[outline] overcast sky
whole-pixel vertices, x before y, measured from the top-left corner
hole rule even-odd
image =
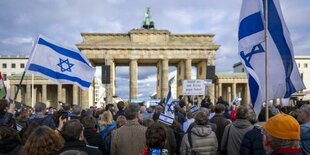
[[[155,23],[156,28],[168,30],[172,33],[183,34],[189,33],[200,34],[215,34],[214,43],[221,45],[216,55],[216,72],[232,71],[232,65],[239,61],[237,54],[238,50],[237,43],[238,22],[241,4],[241,0],[134,0],[27,0],[0,0],[0,55],[29,55],[33,41],[39,33],[52,39],[70,46],[80,43],[82,40],[80,33],[84,32],[107,33],[126,33],[135,27],[140,29],[146,7],[151,7],[152,17]],[[310,0],[280,0],[284,17],[287,25],[290,30],[295,52],[295,55],[309,55],[310,49]],[[156,67],[146,68],[139,68],[139,95],[144,97],[152,94],[155,89]],[[128,85],[128,79],[129,69],[126,67],[117,67],[117,95],[127,98],[129,90]],[[175,69],[170,68],[171,72]]]

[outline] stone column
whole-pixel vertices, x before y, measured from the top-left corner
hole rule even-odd
[[[138,71],[138,67],[137,60],[131,60],[130,63],[130,99],[136,99],[137,97],[137,87]]]
[[[205,80],[206,78],[207,65],[207,61],[206,60],[202,60],[201,62],[197,64],[197,79],[201,79]]]
[[[15,91],[16,87],[16,86],[12,84],[10,86],[10,98],[12,98],[12,100],[15,96],[15,95],[16,89]]]
[[[113,60],[110,65],[111,65],[111,79],[112,77],[111,82],[111,88],[112,90],[111,91],[113,97],[115,94],[115,86],[116,88],[115,79],[115,63]]]
[[[219,94],[219,85],[217,83],[215,86],[215,98],[218,98]]]
[[[47,86],[48,85],[44,84],[42,86],[42,102],[45,103],[47,102]]]
[[[184,61],[180,61],[177,66],[177,97],[180,97],[178,96],[183,95],[183,82],[185,75],[185,65]]]
[[[232,96],[233,100],[237,95],[237,91],[236,93],[237,90],[236,89],[236,85],[235,81],[232,85]],[[240,97],[239,95],[238,97]]]
[[[190,80],[191,78],[191,66],[192,68],[191,64],[192,60],[190,59],[186,59],[185,64],[185,78],[186,80]]]
[[[64,85],[63,85],[62,90],[62,92],[61,96],[62,94],[61,98],[62,96],[62,101],[66,103],[67,103],[66,95],[67,97],[66,93],[66,89]]]
[[[29,107],[30,106],[32,105],[31,100],[31,85],[30,84],[26,84],[26,103]]]
[[[104,84],[106,87],[106,94],[107,98],[106,96],[107,101],[106,99],[107,104],[112,103],[113,92],[114,86],[114,80],[112,76],[112,72],[111,74],[112,71],[113,73],[112,68],[113,65],[114,67],[113,62],[114,64],[113,59],[107,59],[106,61],[106,65],[109,65],[110,67],[110,82],[109,84]],[[105,67],[104,65],[103,68]]]
[[[219,83],[218,86],[218,97],[222,96],[222,83]]]
[[[62,96],[62,86],[63,85],[59,84],[57,86],[57,104],[59,101],[64,102]]]
[[[161,94],[161,98],[166,98],[166,97],[168,93],[168,69],[169,65],[168,63],[168,59],[164,59],[163,61],[162,59],[162,82],[161,89],[162,87],[161,91],[162,89]]]
[[[227,102],[229,103],[233,100],[231,98],[232,94],[231,90],[231,86],[228,86],[227,89],[227,95],[228,99],[227,97]]]
[[[78,90],[78,86],[77,85],[73,85],[73,104],[78,104],[76,105],[80,104],[78,102],[78,95],[79,97]]]
[[[214,104],[215,102],[215,85],[214,84],[210,84],[212,85],[208,86],[208,90],[210,98],[210,99]]]
[[[162,65],[160,60],[157,64],[157,82],[156,93],[156,97],[157,99],[161,99],[161,82],[162,78],[161,80],[162,74]]]
[[[86,108],[90,108],[88,107],[89,105],[89,94],[88,90],[82,90],[81,88],[81,107],[85,109]]]
[[[250,95],[249,86],[247,83],[245,87],[247,87],[245,89],[245,93],[246,103],[249,104],[251,103],[251,99]]]
[[[34,88],[33,91],[34,95],[34,99],[33,104],[35,104],[31,106],[34,107],[34,106],[37,102],[37,96],[36,95],[38,91],[37,92],[37,88]]]

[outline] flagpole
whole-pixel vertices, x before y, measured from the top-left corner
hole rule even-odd
[[[265,22],[265,27],[264,25],[265,31],[264,30],[265,34],[265,83],[266,81],[265,86],[266,87],[265,90],[266,95],[265,93],[266,100],[265,98],[266,104],[266,120],[267,122],[269,117],[268,108],[268,0],[265,0],[265,6],[264,8],[265,12],[264,16]]]
[[[21,87],[22,82],[24,78],[26,71],[24,71],[21,78],[19,85],[18,84],[17,90],[14,97],[14,101],[16,101],[17,96]]]
[[[31,95],[32,101],[31,100],[32,105],[31,103],[32,107],[34,107],[34,94],[35,96],[34,91],[34,74],[32,74],[32,82],[31,80],[32,88],[32,92],[31,90],[32,93]]]

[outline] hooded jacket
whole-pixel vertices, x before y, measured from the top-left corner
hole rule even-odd
[[[189,155],[191,154],[191,150],[193,150],[202,154],[207,155],[215,155],[217,152],[218,145],[216,136],[212,129],[206,126],[203,126],[197,125],[189,132],[191,132],[191,136],[192,148],[190,148],[189,140],[188,138],[188,134],[185,134],[182,141],[180,151],[181,155]]]
[[[303,124],[301,126],[300,132],[301,130],[301,147],[303,151],[303,154],[310,154],[310,122]]]
[[[245,134],[253,128],[253,125],[246,119],[238,119],[230,125],[227,125],[224,132],[221,143],[221,149],[222,151],[226,148],[230,155],[239,155],[240,148],[242,140]],[[228,136],[228,132],[229,130],[229,134]],[[226,146],[226,142],[227,140],[227,144]]]

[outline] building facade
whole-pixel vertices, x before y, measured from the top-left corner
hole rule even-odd
[[[4,83],[9,90],[10,82],[8,78],[8,77],[12,75],[24,73],[23,72],[26,66],[29,56],[11,55],[10,56],[0,55],[0,71],[3,77],[4,81]]]
[[[220,73],[216,73],[215,86],[215,98],[217,98],[221,97],[226,101],[230,103],[237,97],[242,99],[240,103],[246,104],[250,104],[251,102],[248,84],[248,81],[246,73],[240,72],[218,72]]]
[[[17,101],[33,107],[36,102],[41,102],[46,103],[48,107],[50,106],[59,108],[59,102],[68,103],[78,104],[86,107],[90,104],[89,103],[85,104],[80,102],[80,98],[81,90],[77,85],[67,84],[59,84],[53,81],[47,79],[40,76],[34,76],[26,74],[24,78],[16,100]],[[14,95],[16,91],[20,81],[22,74],[16,74],[8,77],[10,81],[10,93]],[[32,86],[33,84],[33,88],[32,90]],[[10,97],[13,98],[13,96]]]
[[[301,56],[295,56],[295,60],[301,77],[303,82],[304,82],[306,89],[303,90],[295,93],[291,96],[296,97],[299,99],[308,100],[310,100],[310,65],[310,56],[303,56],[299,55]],[[234,72],[241,72],[245,73],[246,72],[244,67],[241,62],[237,62],[239,63],[234,64],[233,68]]]
[[[129,78],[130,82],[130,99],[136,99],[138,90],[137,91],[138,66],[157,66],[157,79],[156,98],[161,99],[166,97],[168,90],[168,66],[177,66],[177,96],[182,95],[182,81],[186,79],[191,79],[191,72],[192,66],[197,66],[197,79],[206,79],[207,69],[207,65],[214,65],[215,53],[220,46],[213,43],[214,35],[206,34],[173,34],[166,30],[155,30],[135,29],[125,33],[82,33],[83,42],[77,45],[79,49],[89,60],[93,66],[102,66],[105,70],[108,66],[110,73],[108,77],[111,83],[107,84],[107,100],[111,101],[115,91],[115,66],[129,66],[130,70],[130,74]],[[85,102],[91,94],[86,94],[89,92],[82,92],[86,95],[82,100]],[[210,88],[214,91],[214,85]]]

